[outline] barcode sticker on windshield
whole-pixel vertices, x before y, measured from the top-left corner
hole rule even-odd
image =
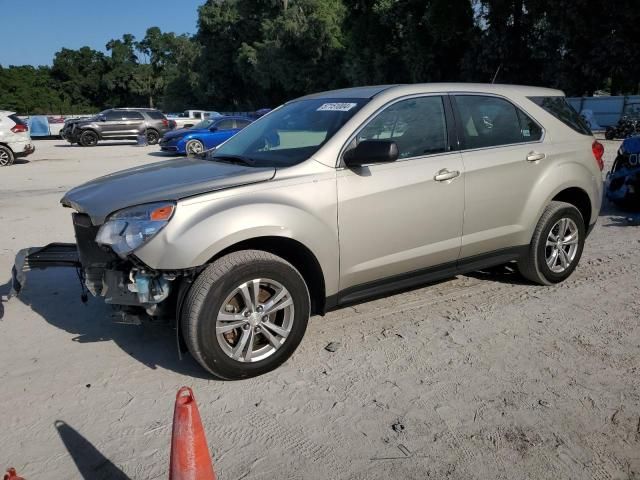
[[[350,110],[358,104],[355,103],[325,103],[319,107],[316,111],[341,111],[345,112]]]

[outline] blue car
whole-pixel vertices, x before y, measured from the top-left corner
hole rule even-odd
[[[253,119],[237,116],[220,116],[203,120],[190,128],[171,131],[165,134],[159,144],[162,151],[193,155],[199,154],[206,150],[216,147],[234,135],[243,128],[251,123]]]

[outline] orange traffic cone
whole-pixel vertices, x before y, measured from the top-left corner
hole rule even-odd
[[[12,468],[7,469],[7,473],[3,476],[4,480],[24,480],[23,478],[18,476],[16,472],[15,468],[11,467]]]
[[[192,390],[188,387],[181,387],[177,393],[174,411],[169,480],[216,480],[210,455],[198,408]]]

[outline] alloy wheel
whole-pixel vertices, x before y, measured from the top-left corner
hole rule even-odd
[[[251,280],[242,284],[235,288],[222,304],[216,320],[216,335],[219,345],[227,356],[239,362],[257,362],[271,356],[283,345],[291,331],[294,320],[294,309],[293,298],[287,289],[277,281],[262,278]]]
[[[11,160],[10,153],[4,149],[0,149],[0,166],[6,166],[11,164]]]
[[[204,151],[204,147],[202,143],[198,141],[192,141],[187,144],[187,148],[186,149],[188,154],[194,155],[198,155]]]
[[[564,217],[558,220],[553,226],[549,232],[546,243],[545,250],[545,258],[547,265],[552,272],[557,273],[561,273],[568,269],[575,259],[579,244],[579,230],[573,219]]]

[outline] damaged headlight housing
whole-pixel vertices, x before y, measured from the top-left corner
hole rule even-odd
[[[158,203],[146,204],[120,210],[109,216],[107,220],[99,230],[95,240],[99,244],[109,246],[118,255],[123,258],[146,243],[158,233],[170,221],[175,209],[175,204],[171,202],[160,202]]]

